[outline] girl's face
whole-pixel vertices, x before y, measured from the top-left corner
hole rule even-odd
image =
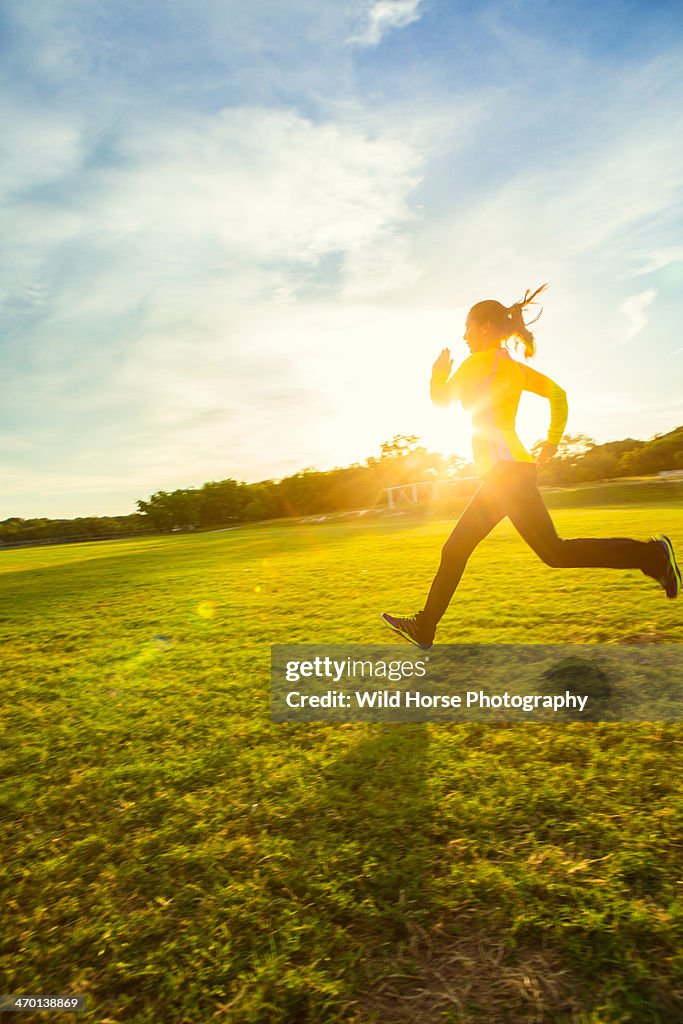
[[[488,321],[483,323],[469,313],[466,319],[465,330],[463,337],[471,353],[483,351],[496,343],[492,337],[492,324]]]

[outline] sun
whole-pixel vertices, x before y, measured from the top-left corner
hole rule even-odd
[[[470,421],[468,416],[460,406],[454,404],[445,409],[432,406],[428,414],[424,418],[421,431],[415,430],[421,440],[421,444],[430,451],[446,456],[456,455],[470,461],[472,457],[472,446],[471,442],[472,430]]]
[[[548,403],[546,399],[528,392],[523,392],[521,396],[516,419],[516,431],[521,442],[528,451],[539,441],[547,436],[550,422]]]

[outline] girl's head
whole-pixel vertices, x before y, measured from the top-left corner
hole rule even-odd
[[[547,288],[546,283],[531,293],[527,291],[522,299],[507,308],[495,300],[485,300],[474,305],[467,314],[464,338],[472,353],[501,345],[510,339],[516,344],[523,344],[525,358],[532,356],[536,348],[534,338],[523,318],[523,309],[532,302],[538,294]],[[537,317],[529,323],[537,321]]]

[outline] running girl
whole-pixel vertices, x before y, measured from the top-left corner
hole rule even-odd
[[[381,617],[392,630],[425,650],[432,646],[436,627],[448,606],[473,550],[506,515],[525,541],[546,564],[553,567],[595,567],[639,570],[659,583],[669,598],[676,598],[681,588],[681,575],[670,539],[662,534],[646,542],[623,538],[587,539],[560,539],[537,487],[537,468],[554,456],[568,420],[566,393],[555,381],[511,357],[506,342],[523,345],[526,360],[536,352],[534,338],[523,318],[523,311],[547,285],[543,285],[508,308],[494,300],[479,301],[467,314],[464,337],[471,354],[453,374],[449,349],[443,349],[432,368],[431,401],[442,406],[458,400],[473,418],[473,458],[481,483],[443,547],[441,561],[422,611],[405,618],[383,613]],[[523,446],[514,427],[521,391],[528,390],[549,399],[551,418],[548,436],[536,461]]]

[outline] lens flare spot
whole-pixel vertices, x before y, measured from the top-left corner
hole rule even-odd
[[[209,619],[214,617],[216,613],[216,605],[214,601],[201,601],[197,607],[197,614],[204,619]]]
[[[262,586],[258,585],[254,587],[254,592],[259,593],[261,592],[261,587]]]

